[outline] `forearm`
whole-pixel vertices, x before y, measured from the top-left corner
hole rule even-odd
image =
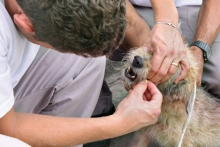
[[[38,115],[29,115],[19,114],[19,120],[17,125],[15,125],[20,127],[16,128],[14,134],[18,134],[15,137],[23,140],[31,145],[36,146],[59,146],[57,147],[63,146],[67,146],[81,144],[94,141],[99,140],[110,138],[121,135],[120,128],[116,128],[115,122],[117,121],[110,117],[94,118],[93,119],[87,118],[80,118],[82,119],[76,118],[77,119],[71,118],[63,118]],[[39,130],[40,127],[43,130]],[[20,131],[23,134],[19,134]]]
[[[194,41],[197,40],[203,41],[204,42],[210,45],[212,45],[214,41],[220,30],[220,11],[219,7],[220,5],[220,1],[218,0],[203,0],[203,3],[200,9],[196,30],[195,36],[194,37]]]
[[[111,116],[98,118],[66,118],[49,116],[33,114],[28,114],[14,113],[14,117],[7,117],[9,118],[13,118],[15,119],[7,120],[11,127],[5,127],[1,125],[1,131],[0,133],[17,138],[33,146],[59,146],[57,147],[63,146],[67,146],[76,145],[103,139],[115,137],[129,132],[129,130],[126,131],[126,128],[122,128],[122,126],[129,128],[127,124],[122,125],[121,120],[116,117]],[[5,124],[7,123],[2,123]],[[128,124],[131,125],[133,124]]]
[[[150,29],[148,25],[139,15],[136,11],[135,9],[129,1],[130,0],[126,0],[126,18],[127,24],[124,41],[123,42],[122,47],[127,50],[133,47],[139,47],[143,45],[146,41],[147,38],[150,31]]]
[[[173,24],[177,26],[178,26],[178,13],[175,5],[174,0],[151,0],[151,4],[155,14],[154,21],[156,22],[160,21],[164,22],[168,22]]]

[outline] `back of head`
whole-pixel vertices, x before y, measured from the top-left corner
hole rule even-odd
[[[125,0],[16,0],[22,9],[28,17],[32,23],[35,31],[35,38],[39,41],[46,42],[48,43],[59,51],[63,52],[67,52],[74,53],[80,55],[87,56],[88,54],[94,56],[98,56],[107,54],[117,47],[122,40],[124,36],[126,26],[125,9]]]

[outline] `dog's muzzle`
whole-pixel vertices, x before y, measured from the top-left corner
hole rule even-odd
[[[137,78],[137,74],[134,69],[137,68],[142,68],[143,66],[143,62],[141,57],[139,56],[135,56],[132,62],[132,66],[126,69],[125,72],[125,76],[132,81],[133,81]]]
[[[126,69],[125,72],[125,76],[132,81],[134,81],[136,79],[137,75],[134,71],[132,67],[130,67]]]

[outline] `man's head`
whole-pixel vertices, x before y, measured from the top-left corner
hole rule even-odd
[[[58,51],[65,52],[73,53],[86,56],[88,54],[93,56],[97,56],[107,54],[117,47],[122,40],[123,39],[126,26],[125,9],[125,0],[16,0],[18,4],[24,13],[30,21],[33,28],[33,35],[36,40],[41,42],[45,42],[49,44]]]

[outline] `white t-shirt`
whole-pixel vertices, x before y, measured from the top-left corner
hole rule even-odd
[[[9,147],[31,147],[31,146],[19,140],[18,139],[3,135],[0,134],[0,146]]]
[[[175,0],[176,7],[187,6],[197,6],[202,4],[202,0]],[[151,3],[150,0],[130,0],[131,3],[135,5],[149,7],[151,7]]]
[[[38,51],[39,47],[39,45],[34,44],[28,41],[16,28],[4,5],[4,0],[0,0],[0,118],[4,116],[12,107],[14,103],[14,98],[13,89],[17,84],[28,68],[34,59]]]

